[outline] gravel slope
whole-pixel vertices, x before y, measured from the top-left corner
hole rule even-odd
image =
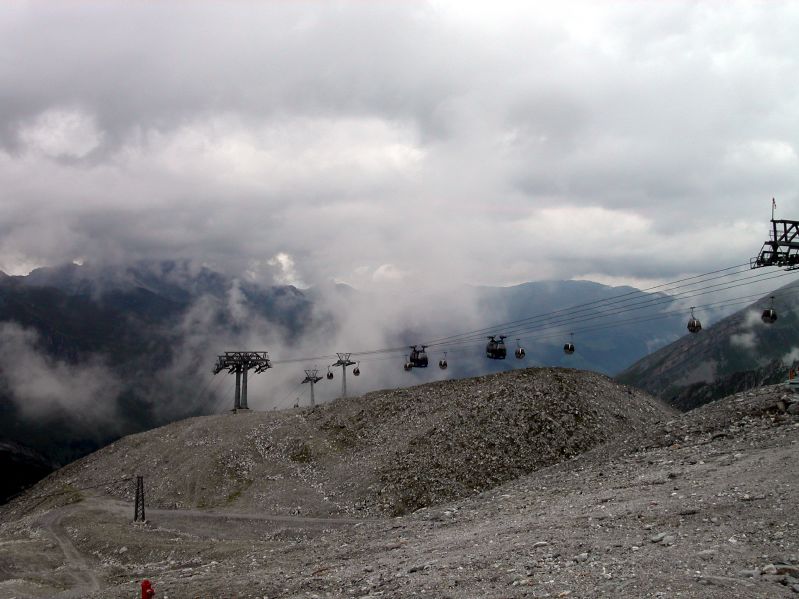
[[[430,597],[453,598],[574,597],[789,598],[799,594],[799,459],[799,404],[778,385],[727,398],[618,437],[591,450],[477,494],[395,518],[325,520],[281,517],[271,521],[259,512],[249,515],[222,510],[203,510],[203,517],[181,510],[154,510],[146,527],[130,525],[131,504],[106,496],[101,489],[74,494],[66,508],[45,504],[34,508],[32,498],[5,507],[0,513],[0,597],[56,597],[73,583],[63,570],[64,556],[42,531],[54,511],[60,513],[63,531],[101,581],[102,590],[84,595],[89,599],[134,597],[140,578],[154,579],[159,598],[221,597],[303,599],[329,597]]]
[[[133,485],[129,482],[109,482],[144,474],[150,506],[173,508],[261,509],[275,514],[301,513],[308,516],[399,514],[479,492],[579,454],[622,433],[644,430],[674,412],[645,393],[619,385],[603,375],[567,369],[539,368],[371,393],[357,398],[335,401],[315,409],[263,413],[251,412],[190,419],[125,438],[59,471],[37,487],[35,493],[50,493],[64,485],[99,488],[116,497],[132,500]]]

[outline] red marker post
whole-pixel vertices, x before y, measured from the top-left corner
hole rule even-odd
[[[155,596],[155,592],[149,580],[146,579],[141,582],[141,599],[151,599]]]

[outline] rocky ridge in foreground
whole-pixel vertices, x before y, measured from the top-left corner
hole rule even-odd
[[[687,413],[673,416],[554,465],[467,498],[420,510],[404,517],[367,519],[320,519],[210,510],[149,510],[147,526],[130,525],[131,504],[109,497],[101,490],[75,491],[70,503],[35,507],[21,501],[0,513],[0,594],[22,598],[77,596],[96,599],[133,597],[143,576],[155,581],[158,596],[188,598],[216,596],[249,599],[355,597],[523,598],[678,597],[683,599],[788,598],[799,596],[799,494],[799,402],[779,385],[732,396]]]
[[[275,514],[301,513],[310,516],[398,514],[461,497],[468,496],[577,455],[620,434],[643,430],[674,412],[643,392],[619,385],[603,375],[567,369],[533,368],[475,378],[447,381],[398,390],[381,391],[320,406],[315,410],[236,413],[190,419],[120,440],[54,474],[37,487],[39,494],[64,486],[99,488],[121,499],[132,500],[133,485],[127,479],[141,473],[146,479],[149,503],[155,507],[176,508],[259,509]]]

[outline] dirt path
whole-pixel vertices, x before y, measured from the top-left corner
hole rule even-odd
[[[89,593],[100,590],[100,581],[73,544],[62,525],[63,518],[77,509],[77,505],[53,510],[43,515],[39,520],[42,529],[60,548],[64,556],[65,565],[69,574],[75,582],[75,587],[57,596],[62,598],[77,597],[82,597]]]
[[[377,521],[357,518],[329,518],[294,516],[267,514],[259,512],[219,512],[212,510],[146,508],[146,517],[159,517],[172,519],[186,517],[225,520],[249,520],[271,522],[308,527],[352,526]],[[133,506],[129,503],[103,496],[91,496],[83,502],[86,509],[98,509],[131,518],[133,512]]]
[[[70,516],[81,517],[100,511],[111,514],[115,517],[129,521],[133,513],[133,507],[129,503],[100,495],[89,495],[82,502],[54,509],[41,515],[37,520],[42,531],[58,546],[62,553],[66,572],[75,585],[70,589],[55,596],[62,599],[83,598],[101,590],[101,580],[71,540],[63,524],[64,519]],[[349,527],[375,521],[350,518],[322,518],[235,512],[225,513],[193,509],[184,510],[149,508],[147,512],[147,517],[179,529],[183,528],[180,521],[189,518],[187,529],[192,528],[191,521],[198,519],[217,521],[219,527],[232,520],[273,522],[299,529],[312,529]]]

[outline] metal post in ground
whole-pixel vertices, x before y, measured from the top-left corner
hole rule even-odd
[[[241,408],[241,365],[237,365],[235,369],[235,386],[234,405],[234,409],[237,410]]]
[[[143,476],[136,476],[136,492],[135,499],[134,522],[145,522],[144,488],[143,481]]]
[[[248,409],[247,398],[247,391],[248,371],[250,367],[249,363],[245,363],[242,368],[242,383],[240,403],[240,409]]]

